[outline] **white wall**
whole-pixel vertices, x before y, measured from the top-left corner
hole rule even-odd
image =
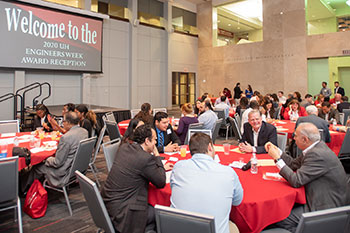
[[[198,53],[198,38],[177,33],[172,33],[171,36],[171,63],[171,72],[192,72],[197,73]]]
[[[129,56],[129,23],[112,19],[104,20],[103,29],[103,58],[102,62],[103,66],[103,74],[98,75],[90,80],[90,90],[85,91],[90,91],[90,95],[91,104],[121,108],[128,108],[129,104]],[[83,98],[85,104],[89,102],[89,98],[85,99]]]
[[[139,25],[137,29],[137,36],[138,40],[137,47],[137,74],[138,104],[140,107],[142,103],[147,102],[151,103],[152,107],[167,107],[167,62],[167,31],[145,26]]]
[[[12,93],[13,92],[14,84],[14,71],[8,71],[0,70],[0,84],[1,82],[0,89],[0,96],[4,95],[10,92]],[[0,103],[0,110],[1,108],[0,115],[0,120],[6,120],[13,119],[13,99],[12,99],[1,102]]]

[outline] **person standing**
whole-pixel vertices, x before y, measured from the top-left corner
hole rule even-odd
[[[343,88],[339,86],[339,82],[337,81],[335,81],[334,84],[335,88],[334,90],[334,94],[340,94],[341,96],[345,96],[345,92],[344,88]]]
[[[170,180],[170,185],[172,190],[171,197],[171,206],[174,208],[210,215],[215,217],[215,229],[217,233],[229,233],[229,217],[232,205],[237,206],[242,202],[243,196],[243,189],[237,175],[233,169],[227,166],[222,165],[214,161],[215,152],[211,138],[207,135],[203,133],[195,133],[190,140],[189,147],[192,157],[191,159],[177,162],[174,166]]]
[[[234,89],[234,93],[235,105],[237,106],[239,104],[239,100],[241,96],[242,92],[243,93],[240,87],[240,83],[238,82],[235,87]]]
[[[327,87],[327,82],[322,82],[322,87],[320,91],[320,95],[321,94],[324,96],[325,100],[325,102],[328,102],[330,99],[330,95],[331,97],[332,93],[331,89]]]
[[[245,94],[248,99],[250,99],[252,97],[253,93],[253,91],[251,85],[248,84],[248,86],[246,90],[245,89]]]

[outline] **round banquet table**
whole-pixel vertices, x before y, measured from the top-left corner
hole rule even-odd
[[[51,156],[55,156],[56,148],[52,148],[49,150],[45,150],[35,153],[31,153],[31,165],[35,165],[40,163],[47,158]],[[29,141],[29,136],[32,134],[29,132],[23,132],[19,133],[16,133],[16,135],[19,140],[19,147],[25,147],[29,149],[30,149],[29,146],[30,142]],[[13,143],[14,136],[6,136],[9,134],[5,134],[0,136],[0,140],[6,140],[10,143],[8,143],[7,152],[7,157],[12,157],[12,150],[14,146]],[[25,158],[21,157],[18,162],[18,169],[20,170],[28,166],[25,163]],[[43,142],[50,141],[52,141],[50,135],[45,133],[45,137],[41,140],[41,147],[43,144]],[[60,140],[58,136],[55,141],[56,141]]]
[[[118,123],[118,127],[121,135],[124,135],[129,125],[131,119],[127,119],[129,120],[125,120]],[[179,121],[179,118],[174,118],[174,124],[177,125],[178,125]],[[169,121],[171,125],[173,120],[172,119],[172,118],[169,118]]]
[[[334,131],[332,130],[332,126],[330,126],[329,129],[331,138],[331,142],[327,144],[330,149],[337,155],[338,155],[342,144],[346,134],[345,132],[340,132]],[[294,132],[296,123],[289,120],[275,120],[271,123],[277,128],[277,132],[287,132],[288,134],[288,138],[290,138],[291,139]]]
[[[304,187],[298,188],[291,187],[287,181],[264,180],[262,177],[265,172],[278,172],[278,168],[276,167],[270,157],[266,154],[257,154],[258,159],[268,161],[273,164],[268,166],[259,166],[258,174],[255,175],[251,174],[250,170],[246,171],[234,168],[240,180],[244,191],[244,195],[242,203],[238,206],[232,206],[230,218],[237,226],[241,233],[252,232],[259,232],[267,226],[271,224],[282,220],[288,216],[295,203],[305,204],[306,200]],[[170,206],[171,187],[169,183],[162,189],[158,189],[150,183],[149,188],[149,193],[148,202],[152,205],[158,204],[166,206]],[[220,164],[227,165],[242,158],[246,162],[250,161],[251,153],[242,153],[233,151],[238,147],[231,146],[231,150],[229,155],[224,155],[222,146],[215,146],[216,153],[220,157]],[[189,153],[183,158],[177,153],[170,156],[166,154],[162,154],[167,161],[171,157],[176,157],[180,159],[188,159],[192,158]]]

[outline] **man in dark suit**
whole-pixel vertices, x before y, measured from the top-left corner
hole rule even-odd
[[[341,96],[345,96],[345,92],[343,88],[339,86],[339,82],[337,81],[335,82],[334,83],[335,89],[334,90],[334,94],[338,94],[336,93],[343,95]]]
[[[308,116],[303,117],[299,117],[296,123],[295,129],[297,128],[300,123],[308,122],[314,124],[318,129],[322,129],[323,131],[323,138],[326,143],[329,143],[331,140],[329,130],[329,123],[325,120],[317,116],[318,112],[317,106],[311,105],[306,108],[306,111],[308,115]]]
[[[244,123],[244,131],[241,142],[239,145],[240,151],[251,153],[251,152],[260,153],[266,153],[264,145],[269,141],[276,145],[277,145],[277,132],[275,126],[268,123],[262,121],[262,117],[259,110],[252,110],[248,115],[248,123]]]
[[[334,120],[336,120],[337,124],[340,124],[340,118],[339,113],[337,109],[333,109],[330,104],[329,102],[323,102],[321,106],[321,109],[319,109],[318,116],[323,119],[330,123],[333,123]]]
[[[101,193],[110,217],[117,232],[124,233],[144,233],[146,229],[152,231],[155,225],[154,222],[153,207],[148,205],[148,187],[150,182],[158,188],[164,188],[166,181],[165,170],[171,169],[172,165],[167,164],[163,166],[161,158],[152,154],[156,143],[156,134],[154,129],[149,125],[142,125],[135,129],[133,137],[134,144],[126,143],[121,145],[117,153],[110,172]]]
[[[343,167],[339,160],[332,150],[320,139],[320,135],[316,126],[311,123],[301,123],[296,130],[294,138],[298,147],[302,150],[302,154],[298,157],[294,159],[284,153],[271,143],[265,145],[267,153],[276,161],[276,164],[280,171],[280,175],[286,179],[292,187],[298,188],[305,185],[306,205],[300,205],[293,208],[289,217],[276,224],[279,227],[284,228],[294,233],[301,217],[302,213],[321,210],[343,206],[347,204],[347,192],[349,192],[347,185],[347,178]]]
[[[169,122],[168,114],[164,112],[157,112],[154,117],[154,126],[156,131],[157,137],[157,143],[156,145],[159,153],[180,151],[179,150],[179,144],[181,144],[181,142]]]
[[[341,99],[340,103],[341,101],[341,103],[337,105],[337,108],[340,113],[344,112],[343,111],[343,109],[350,109],[350,103],[348,102],[348,98],[347,96],[343,96]]]

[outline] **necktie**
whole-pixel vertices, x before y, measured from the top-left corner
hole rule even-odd
[[[164,143],[163,132],[160,132],[159,135],[158,145],[159,147],[163,147],[164,145]]]

